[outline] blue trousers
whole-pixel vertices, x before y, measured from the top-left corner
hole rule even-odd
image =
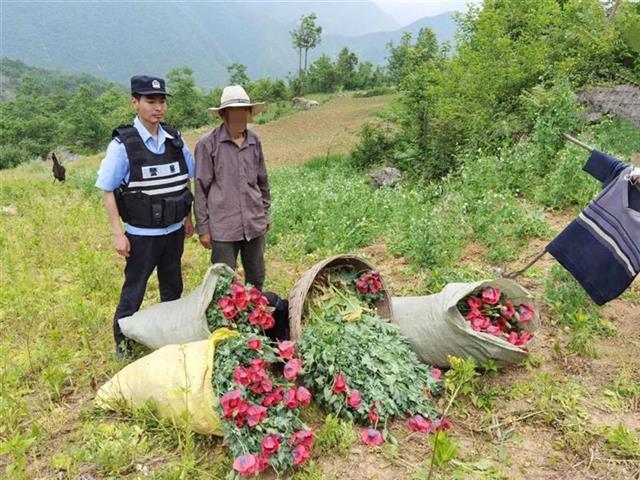
[[[179,299],[183,290],[183,284],[181,270],[181,259],[184,248],[184,227],[168,235],[156,236],[144,236],[125,233],[130,243],[130,255],[126,258],[125,275],[125,280],[122,288],[119,302],[114,316],[113,327],[114,338],[117,346],[125,339],[118,324],[118,320],[131,315],[138,311],[143,300],[148,280],[154,269],[157,269],[161,302]]]

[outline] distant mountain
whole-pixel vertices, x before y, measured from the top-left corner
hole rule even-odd
[[[350,37],[362,35],[375,32],[395,30],[401,26],[392,17],[381,9],[374,2],[325,2],[296,1],[292,2],[268,2],[247,4],[249,9],[275,20],[286,26],[289,31],[299,22],[301,16],[315,13],[319,19],[319,23],[323,28],[323,35],[342,35]]]
[[[429,28],[434,32],[440,44],[446,41],[453,43],[457,26],[453,18],[453,11],[435,16],[423,18],[409,25],[394,31],[372,33],[356,37],[338,36],[326,36],[318,48],[318,52],[325,53],[333,57],[345,46],[358,55],[359,59],[370,61],[375,64],[384,64],[388,55],[387,43],[391,41],[397,46],[404,32],[410,32],[415,40],[421,28]]]
[[[303,14],[316,13],[324,31],[321,45],[310,53],[309,60],[313,61],[323,52],[335,55],[344,45],[354,50],[362,60],[383,63],[386,55],[386,42],[400,38],[402,30],[418,31],[422,21],[431,26],[428,18],[398,31],[396,22],[371,1],[358,3],[348,2],[327,3],[315,2],[276,3],[231,1],[223,3],[195,2],[37,2],[37,16],[31,2],[3,2],[1,22],[2,55],[44,68],[86,73],[127,85],[131,75],[138,73],[164,75],[173,67],[187,65],[194,69],[197,83],[203,87],[222,86],[229,78],[225,68],[232,63],[241,63],[247,66],[250,77],[283,77],[297,70],[297,55],[291,44],[290,31]],[[434,17],[439,25],[433,24],[437,36],[440,29],[447,39],[453,27],[450,16]],[[390,30],[385,32],[371,33],[376,30]],[[334,36],[330,32],[342,32]]]

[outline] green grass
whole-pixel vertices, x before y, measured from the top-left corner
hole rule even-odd
[[[50,165],[37,161],[0,172],[0,206],[14,205],[18,215],[0,213],[0,330],[0,354],[5,361],[0,365],[0,454],[7,478],[16,479],[53,476],[57,470],[72,476],[86,471],[104,478],[137,478],[146,464],[152,478],[224,478],[231,467],[217,440],[194,435],[146,416],[96,415],[91,406],[95,390],[121,367],[113,361],[111,321],[122,283],[123,260],[114,253],[99,193],[93,186],[100,156],[68,164],[66,184],[52,183]],[[408,259],[407,271],[418,286],[411,290],[424,294],[439,291],[447,282],[472,280],[495,275],[489,268],[517,258],[532,240],[552,237],[545,207],[576,209],[600,189],[598,183],[579,171],[585,155],[568,145],[555,159],[547,176],[538,179],[529,169],[536,157],[522,144],[500,155],[468,157],[461,172],[428,185],[406,182],[396,188],[375,190],[367,178],[344,157],[319,158],[298,167],[282,167],[271,170],[274,228],[268,237],[270,265],[279,265],[269,273],[268,286],[284,296],[295,281],[294,269],[329,255],[354,251],[383,241],[391,253]],[[595,436],[585,421],[586,390],[573,381],[532,371],[523,371],[526,379],[511,386],[475,385],[458,406],[460,414],[478,412],[481,423],[489,413],[496,414],[509,400],[532,401],[532,408],[541,410],[544,424],[559,431],[557,448],[581,453],[590,441],[625,459],[636,453],[637,439],[620,428]],[[548,308],[547,323],[569,330],[567,335],[553,329],[571,352],[588,357],[596,355],[595,342],[616,332],[567,273],[556,265],[545,278],[545,271],[532,270],[527,280],[547,285],[541,299]],[[623,157],[640,148],[639,135],[624,122],[609,120],[594,129],[592,142]],[[638,401],[638,379],[632,373],[621,371],[602,393],[604,405],[625,413]],[[356,432],[348,425],[326,419],[318,434],[319,451],[349,452]],[[194,238],[187,241],[183,261],[186,292],[194,289],[208,266],[208,257]],[[491,465],[452,459],[450,475],[478,475],[495,470]],[[297,473],[299,479],[325,479],[317,463]],[[151,279],[144,305],[158,302],[157,280]],[[478,257],[463,258],[470,243],[482,245]]]

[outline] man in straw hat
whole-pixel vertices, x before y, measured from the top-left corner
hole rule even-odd
[[[265,103],[252,103],[244,89],[238,85],[225,87],[222,94],[220,107],[208,109],[222,118],[223,123],[200,139],[195,148],[196,171],[195,175],[196,219],[196,229],[202,246],[212,250],[211,263],[225,263],[235,270],[238,254],[240,252],[247,282],[262,290],[265,278],[265,264],[264,260],[265,234],[271,227],[271,220],[268,212],[271,204],[270,190],[261,142],[256,134],[246,128],[252,117],[265,109]]]

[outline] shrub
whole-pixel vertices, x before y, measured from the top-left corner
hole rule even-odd
[[[351,153],[353,164],[360,168],[365,169],[370,167],[388,162],[392,159],[393,152],[396,140],[391,133],[389,128],[385,128],[371,123],[366,123],[361,130],[360,140]]]
[[[0,145],[0,169],[5,169],[14,167],[33,158],[33,154],[27,149],[19,145]]]

